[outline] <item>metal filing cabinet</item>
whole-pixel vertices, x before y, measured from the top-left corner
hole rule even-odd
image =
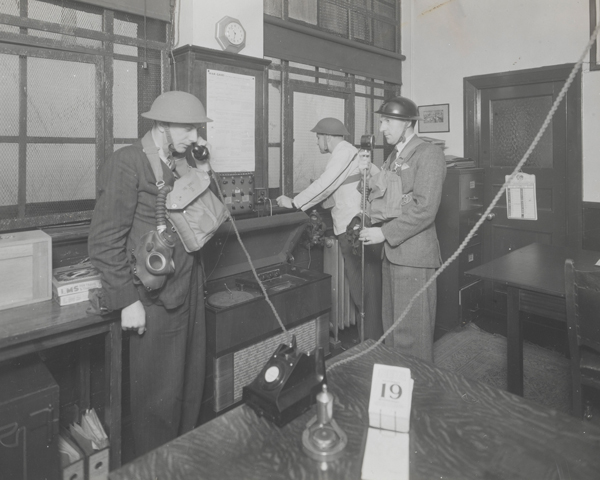
[[[452,168],[448,168],[443,190],[442,199],[436,219],[436,228],[443,261],[447,260],[457,249],[483,213],[483,168]],[[482,234],[480,229],[473,237],[457,259],[444,270],[437,280],[437,297],[436,338],[449,331],[479,318],[482,295],[482,281],[465,275],[464,272],[481,264],[482,256]]]

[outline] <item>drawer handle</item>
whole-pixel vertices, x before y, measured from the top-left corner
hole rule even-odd
[[[495,218],[496,214],[495,213],[491,213],[486,216],[486,220],[491,221]],[[483,213],[478,213],[478,216],[481,216],[482,214]]]
[[[467,197],[467,200],[479,200],[479,197],[475,196],[473,197]]]

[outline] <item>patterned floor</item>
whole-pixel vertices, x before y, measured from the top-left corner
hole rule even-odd
[[[460,331],[448,333],[434,344],[434,358],[437,366],[448,369],[472,379],[477,380],[500,389],[506,389],[506,340],[504,336],[487,333],[470,323]],[[571,402],[569,360],[560,354],[532,344],[524,343],[524,397],[568,414]]]

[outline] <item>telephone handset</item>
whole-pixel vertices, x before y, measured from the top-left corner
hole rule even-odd
[[[194,164],[195,161],[204,161],[208,159],[210,155],[208,148],[204,145],[194,144],[191,148],[187,148],[185,152],[181,152],[173,151],[172,156],[177,159],[178,158],[187,158],[188,162]]]

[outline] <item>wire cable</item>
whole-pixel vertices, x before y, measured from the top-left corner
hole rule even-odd
[[[283,332],[288,335],[289,341],[291,344],[292,336],[287,330],[276,309],[268,295],[267,291],[259,277],[257,272],[252,262],[250,255],[243,242],[240,235],[234,219],[230,212],[228,210],[228,216],[239,243],[243,251],[246,256],[252,272],[263,294]],[[219,182],[214,181],[222,203],[226,204],[223,194],[219,185]],[[212,167],[208,161],[209,167],[212,173]]]
[[[600,22],[592,34],[588,43],[577,63],[573,68],[563,87],[556,98],[539,131],[530,146],[516,166],[513,171],[495,196],[490,204],[460,245],[454,254],[450,256],[418,292],[413,296],[400,316],[375,344],[356,354],[331,364],[327,369],[328,372],[342,365],[350,362],[366,354],[374,349],[383,342],[386,338],[406,316],[417,298],[421,296],[437,278],[452,262],[456,260],[496,205],[508,186],[519,172],[539,142],[574,79],[597,36],[600,29]]]

